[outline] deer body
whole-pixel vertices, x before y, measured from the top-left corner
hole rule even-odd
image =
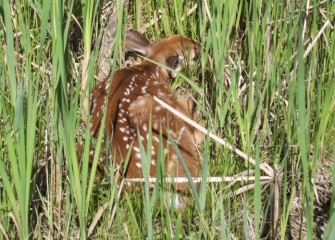
[[[158,148],[161,134],[162,143],[165,149],[165,171],[167,176],[184,177],[186,176],[182,166],[178,160],[177,154],[169,143],[168,135],[177,143],[180,152],[190,172],[191,176],[195,177],[199,176],[201,169],[201,161],[196,145],[202,140],[197,131],[154,101],[153,96],[156,96],[175,108],[190,118],[195,118],[194,110],[190,102],[174,95],[170,89],[170,81],[175,74],[165,68],[145,59],[141,64],[128,68],[117,70],[114,75],[112,81],[108,79],[96,86],[91,97],[91,135],[97,138],[102,122],[103,110],[106,105],[107,110],[104,130],[109,140],[111,152],[117,164],[121,165],[130,150],[130,157],[127,169],[125,173],[125,178],[133,178],[142,177],[142,167],[139,138],[146,151],[149,139],[149,129],[151,125],[151,147],[150,173],[150,177],[154,177],[156,172]],[[126,50],[136,51],[154,61],[178,71],[183,63],[187,52],[192,59],[201,47],[198,43],[186,38],[176,35],[164,39],[158,42],[153,43],[145,38],[138,32],[131,30],[126,34]],[[177,189],[182,190],[183,186],[177,186]]]

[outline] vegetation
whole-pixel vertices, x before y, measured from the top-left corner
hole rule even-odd
[[[314,238],[335,239],[335,201],[334,135],[335,125],[335,37],[334,33],[335,5],[332,1],[282,1],[187,1],[169,0],[112,2],[102,1],[0,0],[0,232],[0,239],[86,238],[125,239],[161,238],[166,239],[257,239]],[[190,205],[181,210],[163,203],[168,196],[158,182],[150,192],[147,177],[144,186],[131,191],[118,192],[115,165],[106,163],[104,170],[96,174],[99,155],[96,151],[92,166],[88,164],[88,146],[93,140],[99,150],[103,136],[103,128],[98,139],[90,139],[89,118],[83,121],[89,110],[83,107],[85,95],[96,84],[95,75],[99,70],[97,63],[108,14],[115,10],[115,40],[111,64],[111,74],[117,69],[126,66],[123,41],[125,30],[130,27],[139,29],[150,39],[156,40],[171,34],[182,34],[202,43],[200,58],[194,66],[190,66],[170,84],[176,93],[193,98],[201,117],[200,123],[210,131],[255,160],[255,165],[208,136],[201,149],[204,168],[201,185],[198,191],[190,191]],[[250,176],[254,180],[214,182],[205,181],[210,177],[223,177]],[[82,138],[85,146],[81,162],[77,160],[76,145]],[[273,167],[268,171],[275,174],[269,179],[264,171],[264,162]],[[81,94],[81,83],[87,81]]]

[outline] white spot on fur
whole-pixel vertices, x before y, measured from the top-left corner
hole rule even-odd
[[[173,138],[176,138],[177,136],[178,135],[174,132],[170,130],[170,133]]]
[[[136,153],[135,156],[140,159],[141,159],[141,154],[140,153]]]
[[[158,90],[158,95],[160,98],[164,98],[165,96],[165,95],[162,91]]]
[[[138,106],[145,105],[145,99],[143,97],[139,97],[137,102]]]
[[[155,109],[155,111],[161,111],[162,107],[160,106],[156,106]]]
[[[125,128],[120,128],[121,133],[122,132],[125,132],[126,131]]]
[[[154,122],[153,125],[154,129],[158,129],[159,127],[159,126],[158,122]]]
[[[142,94],[146,94],[146,92],[147,86],[143,86],[141,89]]]
[[[135,146],[133,149],[135,150],[133,151],[140,152],[140,149],[139,148]]]
[[[130,146],[129,144],[126,144],[126,149],[128,150]]]
[[[147,125],[145,124],[144,123],[142,127],[145,132],[147,131]]]
[[[128,141],[128,137],[126,136],[124,136],[123,139],[124,141]]]
[[[138,168],[142,168],[142,166],[140,162],[137,162],[136,165]]]
[[[152,158],[151,163],[154,167],[156,164],[156,163],[155,159],[153,159]]]
[[[159,140],[157,136],[153,136],[153,139],[157,142],[159,142]]]

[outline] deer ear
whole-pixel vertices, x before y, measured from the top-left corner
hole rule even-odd
[[[126,47],[126,51],[134,51],[139,53],[143,55],[144,56],[148,56],[151,48],[151,41],[146,38],[140,33],[132,29],[130,29],[126,31],[126,38],[125,42]]]

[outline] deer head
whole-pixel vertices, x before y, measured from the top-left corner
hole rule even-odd
[[[160,69],[165,76],[168,72],[172,78],[176,77],[176,72],[180,71],[185,64],[189,61],[191,63],[200,49],[200,44],[197,42],[184,37],[179,35],[173,35],[165,38],[157,42],[153,42],[147,39],[141,34],[135,30],[129,29],[126,34],[126,51],[132,51],[137,52],[151,60],[158,63],[166,66],[176,71],[172,72],[164,68]]]

